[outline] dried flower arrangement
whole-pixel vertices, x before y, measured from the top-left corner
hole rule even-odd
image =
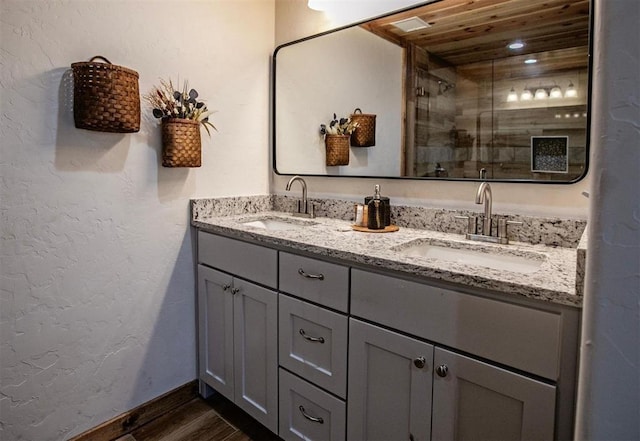
[[[349,135],[358,127],[358,123],[351,120],[351,118],[342,118],[338,119],[335,113],[333,115],[333,119],[334,120],[330,121],[328,128],[326,124],[320,124],[320,135]]]
[[[199,121],[210,136],[209,126],[217,131],[216,127],[209,121],[209,116],[214,111],[209,111],[203,101],[197,101],[198,93],[195,89],[189,89],[187,81],[183,83],[182,91],[175,89],[170,79],[168,82],[160,79],[160,87],[156,87],[149,93],[142,97],[153,107],[153,116],[160,119],[173,118],[179,118]]]

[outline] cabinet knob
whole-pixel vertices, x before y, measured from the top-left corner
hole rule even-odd
[[[313,422],[320,423],[318,424],[322,424],[325,422],[324,421],[322,417],[314,417],[306,413],[305,409],[301,404],[299,407],[299,410],[305,418]]]
[[[425,367],[426,363],[426,359],[423,357],[419,357],[415,359],[414,360],[414,364],[417,368],[421,369]]]
[[[322,274],[311,274],[307,273],[301,268],[299,268],[298,271],[299,274],[304,277],[307,278],[311,279],[324,280],[324,275]]]
[[[436,369],[436,374],[441,377],[446,377],[448,373],[448,366],[443,364],[443,365],[438,366]]]
[[[231,289],[231,293],[234,295],[238,293],[239,291],[240,293],[240,288],[235,288],[235,287]]]
[[[232,286],[228,284],[224,284],[222,287],[223,291],[228,291],[231,287]]]

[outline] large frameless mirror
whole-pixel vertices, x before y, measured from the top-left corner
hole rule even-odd
[[[439,179],[482,179],[534,182],[575,182],[586,174],[588,153],[591,1],[587,0],[481,0],[475,1],[441,0],[277,47],[274,57],[274,93],[273,126],[274,169],[280,174]],[[350,136],[340,137],[320,135],[320,124],[330,125],[335,113],[338,120],[351,117],[358,125]]]

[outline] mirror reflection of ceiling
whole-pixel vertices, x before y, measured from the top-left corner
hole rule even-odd
[[[365,23],[362,27],[403,47],[413,43],[455,66],[470,64],[481,61],[511,57],[515,52],[507,46],[515,41],[527,42],[521,49],[521,53],[542,53],[569,48],[587,48],[589,33],[589,0],[574,1],[562,0],[493,0],[489,1],[449,0],[445,2],[435,2],[420,7]],[[540,70],[568,69],[586,66],[582,52],[571,58],[537,60]],[[423,30],[406,32],[392,24],[410,19],[419,20],[429,26]]]
[[[588,151],[588,112],[590,0],[439,0],[340,30],[281,46],[274,56],[277,74],[274,78],[274,168],[279,174],[454,179],[478,179],[481,173],[488,179],[523,182],[575,182],[586,174]],[[333,167],[324,164],[325,144],[312,127],[331,118],[333,112],[346,116],[355,107],[377,114],[376,147],[350,149],[348,165]],[[379,44],[357,31],[381,38]]]

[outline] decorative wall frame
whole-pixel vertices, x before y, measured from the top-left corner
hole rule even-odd
[[[531,172],[558,173],[568,173],[569,166],[568,161],[569,156],[568,148],[569,150],[568,136],[531,136]]]

